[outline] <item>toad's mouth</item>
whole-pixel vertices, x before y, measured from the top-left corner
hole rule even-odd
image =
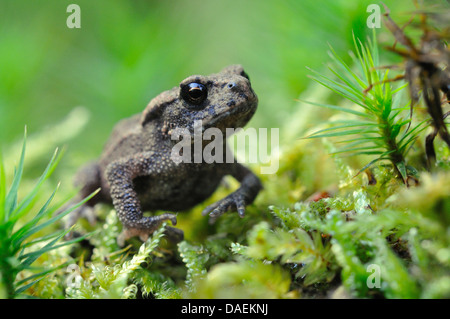
[[[236,129],[245,126],[252,117],[255,112],[257,108],[257,98],[256,98],[250,102],[238,104],[215,116],[209,120],[203,122],[202,125],[203,125],[202,130],[204,131],[209,128],[217,128],[224,132],[227,128],[231,128]]]

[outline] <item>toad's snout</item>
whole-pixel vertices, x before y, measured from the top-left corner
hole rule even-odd
[[[249,102],[253,102],[257,101],[257,97],[251,86],[250,81],[244,77],[240,76],[231,80],[226,84],[226,88],[234,93],[238,93],[240,97],[244,99]]]

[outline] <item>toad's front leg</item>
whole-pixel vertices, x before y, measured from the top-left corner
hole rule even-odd
[[[263,187],[258,177],[248,168],[238,163],[231,163],[229,169],[230,174],[241,183],[239,188],[237,190],[221,200],[205,208],[202,213],[204,215],[210,214],[210,223],[214,223],[217,218],[228,211],[237,211],[240,217],[244,217],[246,205],[252,204],[254,200]]]
[[[119,218],[124,227],[123,231],[118,240],[119,244],[123,245],[124,241],[129,238],[135,236],[139,236],[141,240],[145,241],[151,233],[158,229],[163,221],[170,220],[174,226],[177,222],[175,214],[166,213],[161,215],[149,217],[144,217],[137,194],[133,187],[133,179],[139,176],[151,176],[157,174],[157,167],[165,164],[157,161],[152,157],[153,153],[148,152],[146,153],[140,153],[127,158],[116,161],[108,165],[106,173],[110,188],[110,194]],[[182,240],[183,235],[181,230],[169,227],[166,233],[169,237],[177,241]]]

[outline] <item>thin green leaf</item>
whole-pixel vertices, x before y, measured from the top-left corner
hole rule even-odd
[[[378,148],[378,146],[377,145],[372,142],[374,141],[363,139],[365,138],[361,138],[350,143],[351,142],[345,143],[345,148],[351,148],[352,148],[356,146],[360,146],[366,144],[370,144],[370,147],[373,148]],[[340,148],[336,151],[340,151],[344,149],[344,148]],[[365,145],[368,147],[369,147],[369,145]]]
[[[363,140],[367,142],[371,142],[375,143],[378,140],[383,140],[384,138],[380,136],[363,136],[359,137],[345,140],[336,141],[335,143],[347,143],[359,141]]]
[[[61,158],[61,153],[58,154],[58,149],[56,149],[49,163],[37,183],[34,187],[21,202],[18,206],[12,213],[10,219],[16,220],[26,213],[29,206],[35,198],[39,190],[43,183],[47,180],[54,170],[58,164]]]
[[[6,197],[5,212],[5,221],[9,220],[10,215],[14,210],[16,206],[17,200],[17,195],[19,186],[23,172],[24,161],[26,146],[26,138],[27,132],[25,126],[24,135],[24,139],[20,158],[19,162],[18,167],[15,171],[13,181]]]
[[[361,126],[370,125],[379,125],[378,123],[373,121],[369,121],[365,122],[357,119],[353,120],[350,120],[346,119],[344,120],[336,120],[330,121],[327,123],[331,125],[346,124],[360,124]]]
[[[0,222],[6,221],[5,216],[5,209],[6,189],[6,182],[5,171],[3,161],[3,156],[1,150],[0,151]]]
[[[21,280],[16,282],[16,286],[20,286],[31,280],[35,279],[36,278],[44,277],[49,274],[53,272],[62,268],[67,265],[73,261],[67,261],[57,266],[53,267],[49,269],[43,270],[43,271],[29,276]],[[18,289],[21,289],[21,287],[18,287]]]
[[[332,86],[338,94],[351,98],[352,101],[357,101],[358,105],[364,98],[364,95],[361,89],[349,80],[344,77],[329,66],[330,71],[338,77],[344,83],[340,83],[308,67],[306,68],[315,74],[315,76],[310,76],[310,77],[321,84],[330,88],[330,90]],[[361,106],[365,107],[363,104]]]
[[[335,70],[333,68],[329,67],[329,70],[346,85],[347,88],[353,93],[355,97],[359,98],[361,101],[364,97],[364,94],[360,87],[358,86],[353,82],[352,82],[350,78],[347,78]]]
[[[364,171],[371,166],[377,162],[384,160],[388,160],[388,158],[384,157],[379,157],[371,161],[358,171],[358,172],[354,177],[358,176],[360,173]]]
[[[414,139],[421,132],[427,128],[427,126],[421,126],[427,122],[427,120],[425,120],[421,122],[416,126],[412,129],[410,130],[402,137],[398,143],[398,145],[403,145],[402,146],[400,146],[400,150],[410,143],[412,139]],[[406,143],[404,142],[407,137],[408,139]]]
[[[354,79],[358,82],[361,87],[361,88],[365,88],[367,85],[358,75],[354,73],[351,69],[345,62],[335,51],[331,46],[330,44],[329,46],[332,53],[332,59],[333,59],[339,63],[337,64],[341,66],[351,74]]]
[[[369,85],[373,84],[371,80],[370,73],[368,70],[368,68],[366,66],[366,62],[363,58],[361,53],[363,45],[362,44],[359,40],[359,38],[357,42],[357,40],[355,36],[354,33],[352,34],[353,38],[354,46],[356,50],[355,49],[359,62],[359,66],[360,66],[363,73]],[[358,41],[360,45],[359,47],[358,45]]]
[[[369,117],[367,114],[354,110],[338,106],[334,105],[320,103],[310,102],[312,101],[299,100],[299,101],[313,105],[314,105],[327,108],[344,112],[356,115],[363,117]]]
[[[372,123],[362,123],[356,124],[358,123],[354,124],[350,124],[338,125],[334,126],[324,129],[318,131],[313,133],[312,135],[314,135],[325,132],[342,129],[344,128],[357,127],[362,127],[361,132],[366,132],[366,127],[371,126],[378,126],[378,124]]]
[[[393,90],[392,90],[391,94],[393,95],[397,95],[396,93],[400,92],[402,90],[408,86],[408,83],[406,83],[404,84]],[[408,101],[408,104],[410,104],[410,101]]]
[[[38,258],[43,254],[48,251],[55,249],[55,245],[57,241],[58,241],[70,231],[72,229],[68,229],[66,230],[65,230],[52,240],[40,249],[22,255],[18,258],[21,262],[19,269],[21,270],[26,269]]]
[[[410,149],[414,146],[414,142],[417,140],[418,136],[414,136],[416,137],[409,143],[409,147],[408,144],[404,145],[401,150],[402,154],[405,156],[409,153]],[[407,148],[405,151],[404,148],[404,147],[408,147]],[[409,167],[411,166],[406,166]]]
[[[372,151],[356,151],[352,153],[348,154],[348,156],[365,155],[378,155],[383,154],[383,151],[381,150],[376,150]]]
[[[323,86],[342,96],[365,109],[368,109],[367,105],[366,105],[359,100],[349,92],[349,94],[347,94],[348,90],[342,89],[339,85],[335,85],[325,82],[319,80],[319,79],[310,76],[313,80],[319,83]]]
[[[377,131],[373,130],[364,130],[358,129],[360,130],[349,130],[337,132],[322,134],[315,135],[315,133],[305,138],[315,138],[332,137],[350,135],[354,134],[369,133],[377,133]]]
[[[395,121],[396,117],[404,110],[402,109],[396,109],[394,110],[393,110],[389,116],[390,117],[386,120],[391,123]],[[410,119],[406,120],[409,121],[410,121]]]
[[[336,154],[348,152],[352,152],[364,150],[372,150],[375,148],[372,146],[366,146],[368,147],[347,148],[341,149],[337,151],[330,153],[332,154]],[[380,154],[383,152],[381,151],[376,151],[372,152],[369,153],[371,154]],[[359,154],[367,154],[367,152],[356,152]]]
[[[381,101],[380,105],[384,106],[383,107],[381,115],[381,117],[383,120],[387,120],[392,110],[392,103],[391,99],[387,99],[389,100],[385,100]],[[386,95],[384,96],[388,96],[390,89],[390,85],[386,85]],[[387,76],[387,71],[386,74]]]
[[[44,278],[45,277],[41,277],[30,283],[20,287],[15,290],[14,294],[17,295],[18,295],[25,291]]]
[[[62,218],[82,205],[94,196],[101,190],[97,189],[96,191],[91,194],[75,205],[60,213],[43,223],[34,227],[29,230],[24,234],[21,236],[26,238],[30,236],[40,230],[53,223]]]
[[[402,161],[395,164],[398,170],[399,171],[404,182],[405,183],[406,183],[407,177],[406,164]]]
[[[376,29],[374,27],[372,30],[372,39],[368,41],[369,43],[370,50],[372,53],[374,65],[379,65],[379,55],[377,41]]]
[[[414,142],[418,137],[417,135],[411,135],[407,141],[401,144],[399,144],[399,151],[403,153],[406,153],[405,150],[406,147]],[[418,133],[424,129],[426,128],[424,128],[418,132]]]
[[[25,248],[26,248],[34,245],[38,243],[48,241],[57,237],[63,234],[63,236],[67,233],[68,233],[67,229],[64,229],[57,231],[48,235],[40,237],[36,239],[25,243],[20,247]],[[22,252],[19,256],[20,258],[23,254],[24,250],[22,250]]]
[[[394,127],[393,125],[389,136],[391,140],[395,140],[395,139],[399,133],[400,131],[401,126],[399,125],[394,125]]]
[[[12,240],[13,246],[18,247],[20,246],[21,242],[27,238],[23,236],[28,230],[37,224],[46,213],[49,213],[48,208],[56,193],[58,188],[59,188],[59,183],[58,185],[49,198],[36,215],[35,217],[20,228],[12,235]]]
[[[99,230],[92,232],[88,233],[84,235],[62,243],[58,245],[54,244],[72,229],[69,229],[65,231],[60,235],[42,248],[40,250],[25,254],[20,257],[20,259],[26,259],[21,262],[20,268],[23,270],[27,268],[38,258],[43,254],[49,251],[53,250],[81,241],[90,236],[94,233],[99,231]]]

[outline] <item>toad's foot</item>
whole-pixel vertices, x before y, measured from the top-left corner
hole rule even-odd
[[[166,213],[161,215],[149,217],[145,217],[141,220],[143,225],[133,227],[129,227],[125,226],[122,232],[119,236],[117,240],[120,247],[124,246],[126,240],[132,237],[138,236],[141,241],[146,241],[152,233],[158,229],[164,221],[169,220],[173,223],[171,224],[176,226],[177,222],[176,216],[173,214]],[[183,240],[184,236],[183,231],[172,227],[166,227],[164,233],[171,241],[176,242]]]
[[[229,211],[237,211],[240,217],[243,218],[245,214],[246,198],[244,193],[238,191],[231,194],[219,201],[215,203],[208,206],[203,210],[202,215],[206,215],[209,214],[210,218],[208,223],[213,224],[218,217]]]

